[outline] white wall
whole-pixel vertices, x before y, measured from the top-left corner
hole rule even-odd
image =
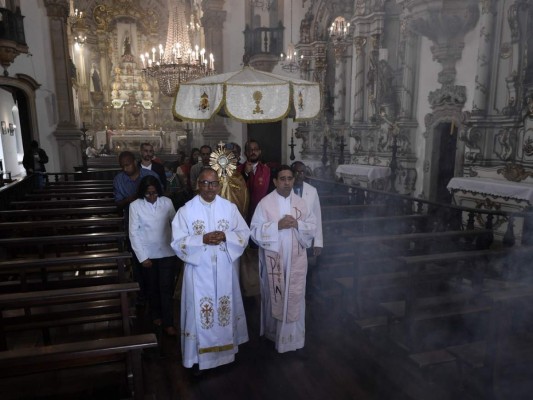
[[[54,71],[52,63],[49,27],[43,0],[21,0],[21,12],[25,17],[24,22],[26,41],[29,48],[29,55],[22,54],[17,57],[8,70],[11,77],[18,73],[29,75],[41,85],[36,92],[36,102],[38,126],[38,132],[33,133],[35,139],[39,141],[40,145],[49,155],[50,160],[47,166],[47,170],[52,172],[59,171],[59,162],[58,147],[53,133],[57,123],[57,111],[54,81]]]
[[[457,62],[456,67],[457,72],[456,85],[465,86],[467,98],[464,110],[471,112],[475,89],[475,80],[477,72],[477,64],[478,50],[480,35],[481,24],[478,24],[475,29],[466,34],[464,39],[465,47],[462,53],[462,58]]]

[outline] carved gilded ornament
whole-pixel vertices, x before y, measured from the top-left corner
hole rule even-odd
[[[533,177],[533,172],[525,170],[525,169],[522,165],[514,164],[506,164],[504,167],[497,170],[497,173],[501,175],[506,179],[513,182],[521,182],[529,177]]]
[[[505,42],[501,44],[499,54],[500,52],[500,58],[505,59],[507,59],[511,57],[513,53],[513,48],[510,42]]]
[[[159,21],[158,16],[154,10],[150,9],[141,9],[131,0],[117,0],[119,1],[114,1],[112,5],[103,4],[97,5],[93,11],[93,17],[97,30],[108,31],[111,23],[118,17],[129,17],[136,20],[137,24],[141,25],[146,33],[157,33]]]

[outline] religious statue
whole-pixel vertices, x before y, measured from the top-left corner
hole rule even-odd
[[[90,85],[91,92],[100,92],[102,91],[101,86],[100,76],[96,63],[92,63],[92,67],[90,73],[91,80]]]
[[[124,41],[124,49],[123,56],[132,55],[131,49],[131,45],[129,35],[126,35]]]

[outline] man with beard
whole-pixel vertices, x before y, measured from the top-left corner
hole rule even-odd
[[[247,158],[246,162],[238,167],[239,172],[244,176],[250,195],[250,202],[248,215],[246,220],[249,224],[259,201],[268,193],[270,182],[270,168],[260,160],[261,156],[261,151],[259,143],[257,141],[252,139],[245,144],[245,154]]]
[[[198,192],[197,180],[201,172],[204,168],[210,168],[210,157],[212,152],[212,148],[208,145],[204,145],[200,147],[200,154],[201,162],[198,163],[192,166],[190,172],[190,178],[191,184],[193,188],[193,192]]]
[[[157,174],[161,183],[163,190],[166,190],[167,181],[166,178],[164,167],[163,165],[157,162],[153,161],[154,157],[154,149],[151,144],[146,142],[141,144],[140,148],[140,152],[141,160],[139,164],[140,168],[151,170]]]

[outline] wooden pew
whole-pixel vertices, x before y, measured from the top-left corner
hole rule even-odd
[[[28,376],[36,373],[57,370],[63,370],[92,365],[103,365],[107,363],[120,361],[126,363],[126,380],[129,385],[130,394],[136,400],[145,400],[141,355],[142,350],[158,346],[155,334],[138,335],[109,338],[40,347],[28,348],[0,352],[0,380],[15,376]],[[61,387],[59,385],[56,390],[60,391]],[[36,387],[35,394],[40,390]]]
[[[27,258],[30,253],[39,258],[44,258],[52,254],[58,257],[65,253],[69,254],[74,252],[79,253],[92,253],[100,251],[116,251],[120,252],[125,251],[126,245],[127,233],[123,232],[100,232],[81,234],[57,235],[52,235],[33,237],[29,238],[25,237],[20,237],[0,238],[0,249],[4,248],[8,258],[14,259],[18,257],[21,251]]]
[[[533,256],[533,252],[531,248],[522,247],[515,249],[478,250],[413,256],[407,257],[399,257],[408,274],[408,286],[405,300],[381,303],[381,307],[388,313],[388,327],[401,327],[394,340],[400,347],[408,351],[433,350],[430,343],[424,343],[423,331],[420,337],[419,324],[454,319],[463,321],[470,316],[476,317],[481,313],[486,313],[491,310],[484,296],[483,282],[489,267],[489,263],[493,264],[498,261],[515,262],[525,262],[526,258]],[[461,279],[440,281],[438,293],[432,279],[447,275]],[[456,333],[460,333],[459,327],[455,327]],[[463,282],[470,282],[466,286]]]
[[[351,262],[351,273],[333,279],[341,287],[343,299],[354,298],[354,308],[348,313],[357,318],[372,312],[372,307],[384,300],[383,296],[377,297],[371,294],[378,292],[392,298],[400,293],[404,293],[408,275],[401,261],[396,257],[447,251],[451,252],[475,249],[477,239],[491,232],[490,230],[463,230],[459,231],[429,232],[410,233],[398,235],[368,236],[362,236],[350,237],[346,239],[348,247],[352,253]],[[343,300],[343,305],[347,302]]]
[[[0,221],[19,221],[45,219],[51,220],[58,219],[63,219],[66,217],[81,217],[110,215],[114,216],[118,216],[122,215],[122,211],[115,206],[93,206],[91,207],[74,207],[66,209],[64,208],[55,208],[7,210],[0,211]]]
[[[471,395],[481,398],[511,399],[516,397],[516,383],[532,382],[533,376],[533,290],[531,286],[518,289],[492,292],[485,294],[491,304],[491,308],[487,332],[485,338],[479,341],[448,347],[447,351],[456,358],[463,388],[472,391]],[[477,381],[478,385],[466,384],[473,379]],[[522,389],[522,394],[530,393],[530,388]],[[517,372],[518,365],[519,379],[513,377]]]
[[[114,195],[112,190],[108,191],[93,191],[82,189],[76,191],[65,192],[61,191],[60,192],[54,191],[45,191],[38,193],[28,193],[23,197],[27,200],[41,200],[64,199],[94,198],[113,198]]]
[[[42,189],[34,189],[31,193],[39,194],[44,193],[70,193],[74,191],[100,192],[106,192],[113,191],[113,187],[105,185],[93,185],[91,186],[81,186],[77,187],[73,186],[68,186],[62,187],[64,186],[56,187],[46,187]]]
[[[72,233],[107,232],[115,232],[124,230],[124,217],[87,217],[89,218],[63,219],[54,219],[52,224],[49,220],[5,222],[0,222],[0,237],[25,237],[53,235]]]
[[[38,330],[43,330],[43,342],[46,346],[51,343],[50,334],[50,328],[61,327],[118,320],[122,322],[121,334],[127,335],[131,333],[128,294],[139,291],[139,284],[133,282],[104,285],[51,290],[12,293],[0,295],[0,350],[8,350],[7,332],[16,332]]]
[[[4,261],[0,262],[0,276],[8,276],[12,278],[0,283],[0,292],[52,289],[70,287],[79,287],[103,284],[126,282],[126,264],[131,258],[131,252],[110,252],[84,255],[46,258],[45,259],[33,258]],[[103,270],[112,270],[112,274],[96,275],[85,275],[84,272],[92,269]],[[60,273],[60,279],[54,280],[49,279],[49,275]],[[66,272],[70,272],[70,276],[66,276]],[[36,274],[39,279],[34,279]]]
[[[43,209],[50,208],[73,208],[88,207],[111,206],[115,206],[114,198],[108,197],[106,198],[86,198],[64,199],[40,200],[36,200],[14,201],[10,203],[10,206],[16,209],[34,209],[39,208]]]
[[[331,205],[330,206],[328,202],[327,205],[321,204],[321,209],[322,219],[326,221],[332,219],[360,217],[374,217],[384,215],[387,207],[383,204],[363,205]]]
[[[77,186],[113,186],[113,180],[101,180],[95,179],[93,180],[85,180],[53,181],[49,181],[46,185],[46,187],[61,187],[68,186],[72,187]]]
[[[396,234],[414,232],[422,232],[430,230],[427,228],[430,217],[424,214],[409,214],[396,216],[376,217],[350,218],[323,220],[322,224],[324,239],[328,240],[328,235],[344,235],[349,234],[356,235],[357,233],[362,235],[375,234]]]

